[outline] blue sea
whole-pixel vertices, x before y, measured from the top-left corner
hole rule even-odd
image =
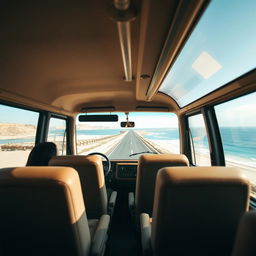
[[[225,154],[233,156],[238,156],[249,159],[255,161],[255,168],[256,166],[256,127],[224,127],[220,129],[221,135],[223,141],[223,145]]]
[[[255,168],[256,166],[256,127],[221,127],[220,130],[223,145],[225,156],[234,157],[240,157],[245,158],[251,161],[255,161]],[[201,128],[195,128],[190,130],[194,138],[196,136],[194,143],[196,146],[209,149],[207,135],[202,138],[199,136],[203,133]],[[198,141],[196,139],[198,135]]]
[[[231,156],[236,156],[244,158],[249,159],[256,162],[256,127],[222,127],[220,130],[224,148],[225,154]],[[148,139],[161,140],[175,140],[179,139],[178,129],[156,128],[158,129],[133,129],[136,131],[145,131],[144,137]],[[102,129],[98,130],[78,130],[76,135],[116,135],[120,133],[120,129]],[[0,140],[0,144],[13,143],[34,142],[34,136],[29,138],[8,140]],[[200,146],[206,148],[208,147],[207,137],[206,136],[194,142]],[[63,130],[52,130],[50,135],[58,137],[63,135]],[[200,128],[196,131],[200,134]]]
[[[16,143],[26,143],[33,142],[35,141],[35,137],[25,137],[27,138],[15,139],[2,139],[0,140],[0,144]]]

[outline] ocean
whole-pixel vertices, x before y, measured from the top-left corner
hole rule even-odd
[[[5,144],[12,143],[10,144],[23,143],[30,143],[35,141],[35,137],[33,136],[34,137],[30,137],[15,139],[2,139],[0,140],[0,144]]]
[[[232,156],[239,156],[241,157],[250,159],[255,161],[255,168],[256,166],[256,127],[222,127],[220,130],[225,154]]]
[[[256,127],[222,127],[220,130],[224,148],[225,155],[230,156],[236,156],[248,159],[251,161],[255,161],[255,167],[256,165]],[[159,140],[175,140],[179,139],[178,129],[170,128],[169,129],[163,128],[151,129],[135,129],[133,130],[146,133],[143,135],[146,139]],[[98,130],[78,130],[76,135],[116,135],[120,133],[120,129],[102,129]],[[29,138],[19,139],[4,140],[0,140],[0,144],[15,143],[34,142],[34,136]],[[205,148],[208,146],[207,138],[206,136],[202,138],[199,137],[195,142],[198,146]],[[63,135],[63,130],[52,130],[50,135],[58,137]]]

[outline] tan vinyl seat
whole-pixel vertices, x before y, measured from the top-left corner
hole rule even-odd
[[[136,185],[135,196],[135,201],[134,198],[134,193],[129,193],[129,207],[131,212],[134,212],[136,219],[139,219],[139,215],[142,213],[148,213],[151,217],[152,213],[154,195],[155,183],[158,170],[164,167],[171,166],[189,166],[189,162],[186,156],[182,154],[158,154],[156,155],[152,154],[149,155],[141,155],[139,159],[137,171]]]
[[[240,222],[237,234],[233,252],[232,256],[255,256],[256,254],[256,211],[254,210],[249,212],[245,213]]]
[[[0,248],[1,255],[88,255],[103,255],[106,241],[109,222],[109,215],[103,215],[95,224],[93,235],[90,232],[84,205],[80,182],[78,174],[73,168],[65,167],[21,167],[19,168],[6,168],[0,170]]]
[[[249,182],[245,176],[236,168],[220,167],[170,167],[162,169],[158,172],[154,200],[152,223],[148,214],[141,214],[140,218],[141,228],[142,244],[144,255],[151,253],[155,255],[231,255],[233,245],[239,221],[244,212],[248,210],[250,189]]]
[[[84,200],[86,207],[87,214],[88,218],[93,219],[98,219],[102,214],[106,214],[108,213],[112,215],[115,203],[116,197],[116,191],[112,192],[109,202],[108,201],[105,183],[105,179],[104,175],[102,162],[101,157],[96,155],[88,156],[83,156],[71,155],[69,156],[56,156],[52,158],[49,162],[49,166],[68,166],[74,168],[78,173],[80,178]]]

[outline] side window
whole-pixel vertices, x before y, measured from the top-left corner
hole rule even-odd
[[[250,180],[253,186],[252,187],[253,194],[256,196],[256,173],[255,169],[256,165],[256,92],[248,95],[229,101],[219,105],[215,106],[215,110],[219,126],[224,150],[226,166],[233,166],[238,167],[243,170],[246,175]]]
[[[0,104],[0,160],[0,167],[9,167],[22,166],[26,165],[29,153],[34,146],[39,115],[39,113],[32,111],[4,105]]]
[[[58,118],[53,117],[50,119],[48,135],[47,140],[49,142],[54,142],[57,146],[58,151],[58,155],[65,155],[66,153],[66,120]]]
[[[211,161],[209,149],[208,139],[205,125],[203,116],[202,114],[198,114],[196,115],[190,116],[188,119],[190,134],[190,142],[193,164],[200,166],[209,166],[211,165]]]

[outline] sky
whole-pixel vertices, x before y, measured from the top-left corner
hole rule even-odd
[[[30,124],[37,125],[39,115],[37,112],[29,111],[17,108],[7,106],[3,105],[0,104],[0,123],[13,123],[26,124]]]
[[[256,92],[254,92],[254,93],[246,95],[246,96],[235,99],[225,103],[223,103],[215,107],[216,116],[220,126],[239,126],[256,127]]]

